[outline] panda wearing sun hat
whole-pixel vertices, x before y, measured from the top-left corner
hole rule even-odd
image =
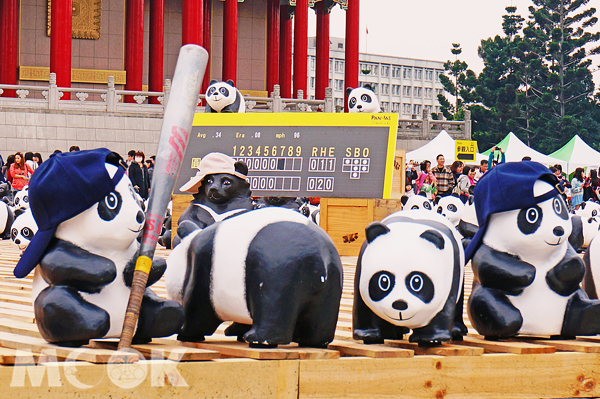
[[[493,339],[509,337],[520,334],[571,337],[578,335],[595,335],[600,333],[600,301],[589,299],[580,287],[584,274],[584,265],[568,241],[572,228],[569,212],[559,190],[558,181],[551,171],[542,164],[530,161],[500,164],[484,175],[476,186],[474,196],[479,229],[466,249],[465,254],[466,261],[471,260],[474,273],[473,289],[468,304],[468,313],[473,325],[480,334]]]
[[[29,187],[30,209],[38,226],[38,230],[14,269],[14,275],[21,279],[37,267],[32,292],[36,322],[43,338],[50,342],[65,346],[82,346],[91,339],[120,336],[129,297],[139,245],[136,239],[144,226],[145,218],[120,156],[106,148],[53,155],[36,170]],[[183,310],[177,302],[161,299],[147,287],[143,299],[135,337],[135,342],[149,342],[151,338],[171,335],[179,331],[183,322]],[[161,278],[166,266],[164,260],[155,259],[149,274],[148,287]]]

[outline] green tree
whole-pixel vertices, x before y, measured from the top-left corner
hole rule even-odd
[[[454,103],[451,103],[449,99],[443,94],[438,94],[438,101],[440,104],[441,111],[446,119],[455,120],[460,120],[464,119],[464,113],[465,109],[470,109],[469,105],[476,103],[478,101],[478,97],[475,91],[475,87],[477,83],[477,76],[472,70],[468,69],[467,63],[458,59],[458,56],[463,52],[459,44],[453,43],[451,51],[455,56],[455,60],[445,62],[444,67],[447,74],[440,75],[440,81],[444,87],[445,91],[451,94],[454,98]]]

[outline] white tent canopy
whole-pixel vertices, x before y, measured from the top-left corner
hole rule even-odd
[[[496,146],[503,149],[505,153],[505,158],[506,162],[516,162],[521,161],[523,157],[530,156],[532,161],[538,162],[548,166],[557,164],[561,164],[565,170],[567,166],[567,162],[556,158],[545,155],[529,147],[518,138],[518,137],[511,132]],[[489,150],[483,154],[489,154]]]
[[[597,168],[600,164],[600,153],[592,148],[577,135],[575,135],[565,146],[549,155],[551,156],[560,159],[568,163],[566,171],[569,174],[575,171],[576,168],[581,167],[583,168],[588,167],[592,167]]]
[[[435,159],[439,153],[445,157],[446,164],[451,164],[455,159],[455,140],[443,129],[438,135],[427,144],[412,151],[406,153],[406,160],[413,160],[421,163],[423,160],[427,160],[431,161],[432,165],[436,165]],[[477,153],[477,165],[481,159],[487,159],[487,157]]]

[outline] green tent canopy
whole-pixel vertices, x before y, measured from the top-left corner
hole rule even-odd
[[[596,167],[600,166],[600,153],[592,148],[577,135],[575,135],[570,141],[561,148],[550,155],[567,163],[567,168],[566,172],[569,174],[573,172],[576,168],[580,167],[584,168],[589,167]]]
[[[567,165],[567,161],[550,156],[545,155],[529,147],[518,138],[514,133],[510,132],[506,137],[495,146],[501,148],[505,151],[506,162],[516,162],[521,161],[523,157],[527,156],[531,157],[531,160],[547,165],[561,164],[564,169]],[[490,149],[482,154],[489,156],[491,149]]]

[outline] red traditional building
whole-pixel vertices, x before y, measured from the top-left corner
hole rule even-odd
[[[232,79],[240,90],[267,94],[279,83],[283,97],[296,97],[299,89],[306,93],[307,77],[308,14],[315,11],[317,17],[317,99],[323,99],[328,80],[329,14],[336,4],[346,11],[346,85],[356,87],[358,83],[359,0],[0,0],[0,84],[31,84],[48,81],[49,72],[57,73],[57,86],[63,87],[105,84],[109,75],[115,76],[115,82],[128,90],[162,91],[163,79],[172,77],[179,48],[182,44],[193,43],[200,44],[208,50],[211,58],[203,89],[207,86],[209,78],[223,80]],[[3,95],[14,96],[8,89]]]

